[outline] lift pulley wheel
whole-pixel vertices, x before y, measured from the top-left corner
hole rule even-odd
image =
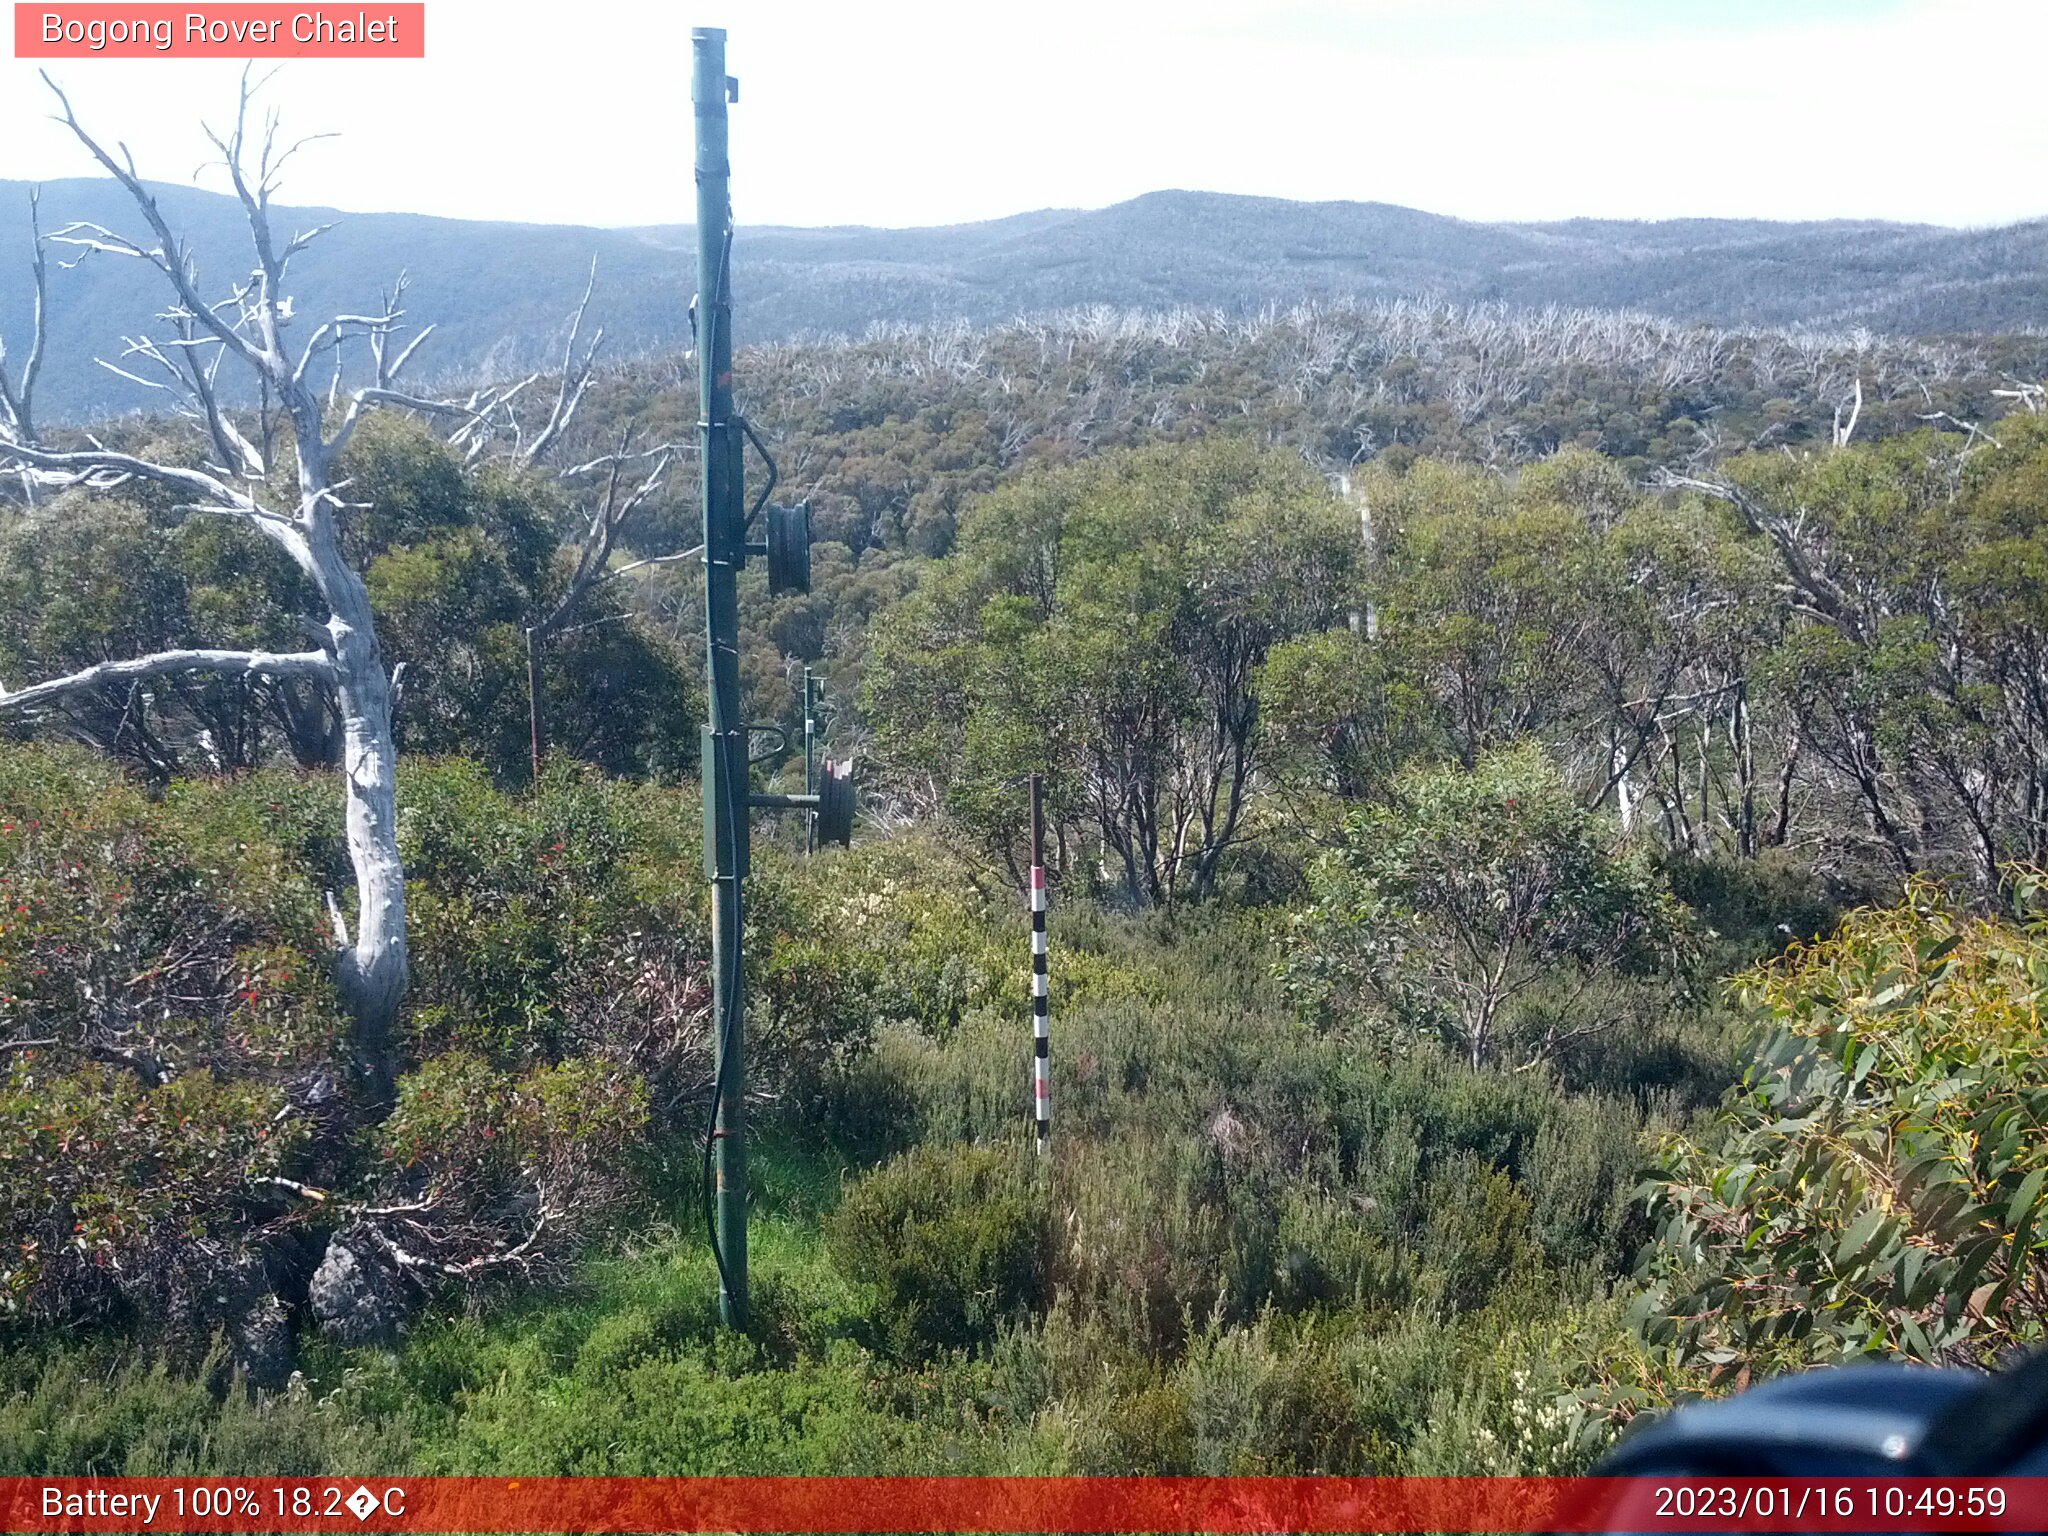
[[[770,592],[776,594],[791,592],[807,595],[811,589],[811,519],[808,501],[789,507],[770,504],[766,509],[766,548]]]
[[[850,763],[838,764],[827,761],[818,785],[817,831],[820,842],[836,842],[843,847],[849,846],[858,796]]]

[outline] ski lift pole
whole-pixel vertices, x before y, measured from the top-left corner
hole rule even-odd
[[[1043,851],[1043,821],[1041,783],[1038,773],[1029,774],[1030,852],[1029,886],[1032,935],[1033,1064],[1032,1079],[1036,1146],[1039,1156],[1046,1156],[1049,1144],[1049,989],[1046,920],[1047,898]]]
[[[748,1319],[745,1108],[746,1076],[743,1027],[742,890],[748,852],[748,735],[742,719],[739,668],[737,575],[747,555],[741,462],[742,442],[733,411],[730,262],[731,250],[727,109],[738,84],[725,73],[725,31],[700,27],[692,32],[698,291],[695,311],[709,712],[701,753],[707,871],[712,887],[713,1015],[715,1022],[714,1108],[709,1150],[716,1195],[712,1231],[720,1284],[720,1316],[727,1327],[744,1328]]]

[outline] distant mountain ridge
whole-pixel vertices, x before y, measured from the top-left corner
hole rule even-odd
[[[1629,309],[1725,326],[1811,325],[1913,334],[2031,330],[2048,323],[2048,219],[1980,231],[1866,221],[1795,223],[1710,219],[1479,224],[1382,203],[1312,202],[1165,190],[1097,211],[1045,210],[979,223],[920,229],[742,227],[734,244],[741,344],[819,333],[858,333],[874,322],[1003,321],[1019,314],[1081,306],[1249,308],[1304,299],[1426,297],[1468,303]],[[342,221],[293,265],[299,323],[370,303],[402,266],[410,272],[412,319],[439,327],[421,360],[430,372],[467,378],[546,364],[595,257],[600,281],[593,310],[622,356],[682,345],[695,249],[688,227],[598,229],[280,207],[279,226]],[[95,255],[70,271],[51,271],[52,346],[41,395],[49,419],[73,419],[150,405],[150,394],[95,366],[164,306],[161,279],[138,261]],[[155,188],[168,219],[193,242],[211,292],[250,265],[239,207],[229,197],[171,185]],[[18,357],[29,323],[27,183],[0,181],[0,332]],[[113,182],[81,179],[44,184],[44,230],[80,219],[132,231],[139,223]]]

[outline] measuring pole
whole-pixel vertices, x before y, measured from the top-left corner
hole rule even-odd
[[[1034,772],[1029,777],[1030,825],[1030,887],[1033,1014],[1034,1018],[1033,1097],[1037,1152],[1043,1157],[1047,1152],[1049,1140],[1049,994],[1046,919],[1047,898],[1043,852],[1043,815],[1040,777]]]
[[[535,628],[529,626],[524,629],[527,682],[529,693],[529,733],[530,763],[533,780],[537,785],[542,772],[544,753],[542,720],[541,675],[539,655],[539,642]]]
[[[701,751],[707,870],[712,886],[713,1011],[716,1022],[715,1103],[712,1134],[715,1171],[715,1236],[722,1322],[744,1329],[748,1313],[744,1096],[746,1083],[743,1027],[742,890],[748,848],[747,735],[741,718],[736,577],[746,556],[740,434],[733,421],[730,265],[731,239],[727,112],[737,84],[726,75],[724,29],[698,28],[693,31],[698,273],[696,316],[709,721]]]
[[[816,726],[813,689],[813,677],[810,667],[803,670],[804,790],[807,795],[817,793],[814,758]],[[815,854],[817,838],[817,817],[806,817],[806,843],[807,853]]]

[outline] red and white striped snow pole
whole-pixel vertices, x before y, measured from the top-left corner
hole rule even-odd
[[[1034,1037],[1032,1083],[1037,1153],[1043,1156],[1048,1149],[1050,1100],[1049,1061],[1049,995],[1046,920],[1047,898],[1043,851],[1043,822],[1040,778],[1034,773],[1029,776],[1030,816],[1030,855],[1029,888],[1031,915],[1032,992]]]

